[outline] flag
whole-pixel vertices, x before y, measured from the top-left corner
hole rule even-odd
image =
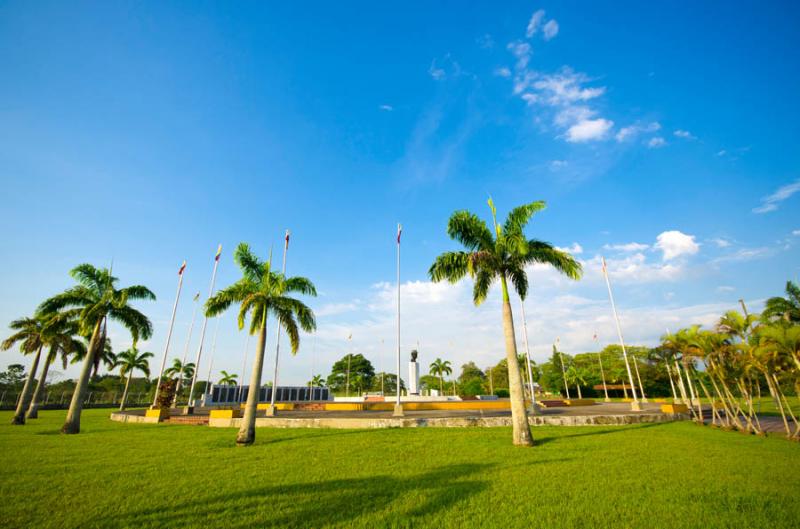
[[[596,341],[597,341],[598,337],[597,333],[595,332],[593,336],[593,340]]]
[[[402,225],[398,223],[397,234],[397,244],[400,244],[402,231]]]
[[[184,260],[179,270],[178,274],[180,277],[183,273],[186,267],[186,261]]]
[[[200,296],[200,292],[197,292],[193,299],[193,301],[197,302]]]
[[[601,257],[602,263],[602,271],[604,275],[607,275],[607,269],[606,262],[604,258],[605,257]]]
[[[286,231],[285,238],[285,247],[288,248],[290,236],[290,230],[287,229]]]
[[[350,333],[347,339],[350,340],[352,339],[352,333]]]
[[[218,249],[215,256],[215,261],[219,261],[221,254],[222,250],[222,246],[221,243],[218,247]]]

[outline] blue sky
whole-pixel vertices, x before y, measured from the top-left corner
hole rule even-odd
[[[0,2],[0,174],[4,193],[0,325],[31,312],[41,299],[70,285],[68,270],[77,263],[113,264],[122,284],[145,283],[157,293],[159,302],[140,305],[155,323],[155,335],[145,346],[161,357],[179,263],[188,259],[186,283],[170,357],[181,352],[191,316],[191,293],[207,289],[216,244],[224,246],[218,285],[225,286],[237,278],[230,251],[245,240],[264,256],[288,228],[293,231],[288,272],[313,278],[321,295],[310,302],[318,314],[318,336],[304,338],[300,355],[285,361],[285,383],[304,382],[312,370],[326,374],[332,360],[344,354],[351,331],[353,349],[389,369],[393,345],[394,224],[403,222],[404,355],[419,342],[423,363],[439,357],[488,365],[503,357],[498,298],[476,309],[469,303],[469,285],[433,285],[425,272],[437,253],[455,247],[443,231],[450,212],[463,207],[487,215],[486,198],[491,193],[502,214],[520,203],[543,198],[549,206],[531,225],[529,234],[575,251],[587,272],[577,284],[538,268],[530,270],[534,290],[526,303],[533,356],[542,359],[557,336],[569,353],[590,349],[595,330],[603,343],[614,341],[614,330],[597,262],[606,254],[629,342],[653,343],[666,327],[706,322],[744,297],[754,307],[800,273],[800,148],[800,70],[798,60],[800,9],[795,2],[646,4],[638,2],[484,3],[317,4],[104,2],[95,3]],[[221,320],[214,370],[239,371],[244,340],[231,314]],[[115,347],[128,347],[130,339],[114,328]],[[16,351],[1,356],[0,367],[20,360]],[[214,326],[207,331],[206,356]]]

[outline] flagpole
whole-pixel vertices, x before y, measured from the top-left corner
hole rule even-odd
[[[560,349],[557,344],[560,344],[560,338],[557,338],[554,346],[559,353],[560,358],[561,362],[562,374],[564,382],[567,399],[571,399],[567,382],[565,364],[563,358],[563,353]]]
[[[157,405],[157,402],[164,370],[174,326],[176,314],[182,288],[183,279],[183,275],[186,265],[185,259],[178,273],[179,277],[177,291],[172,311],[170,323],[167,336],[163,355],[158,378],[154,395],[154,400],[151,409],[155,409]]]
[[[638,398],[628,358],[620,323],[615,304],[611,288],[605,260],[604,257],[601,257],[602,263],[602,271],[606,282],[613,313],[625,363],[628,376],[631,385],[633,396],[633,400],[631,404],[631,409],[634,411],[640,411],[641,409]]]
[[[199,344],[196,357],[195,367],[192,379],[192,383],[190,388],[189,399],[187,403],[186,413],[193,413],[193,394],[197,378],[198,371],[199,371],[202,352],[205,333],[207,326],[208,316],[204,315],[203,325],[201,329],[200,341]],[[208,297],[207,299],[211,298],[214,292],[216,276],[222,248],[220,243],[215,257]]]
[[[276,411],[275,405],[278,386],[278,379],[279,357],[280,344],[281,328],[280,323],[276,320],[276,350],[274,366],[273,380],[270,405],[266,411],[266,416],[274,416]],[[290,231],[287,229],[285,233],[285,241],[283,253],[282,270],[282,274],[285,280],[286,266],[286,260],[290,236]]]
[[[189,329],[185,345],[181,362],[181,368],[178,374],[178,380],[175,389],[175,394],[173,400],[173,407],[177,405],[178,398],[182,383],[184,371],[184,367],[186,363],[187,358],[196,317],[198,305],[197,304],[200,294],[199,292],[194,296],[193,301],[195,304]]]
[[[397,351],[396,366],[397,370],[396,393],[396,399],[393,416],[402,417],[404,413],[401,401],[401,352],[400,303],[400,245],[402,230],[402,226],[398,222],[397,231]]]
[[[606,382],[602,360],[602,356],[601,351],[598,351],[598,357],[600,368],[603,385],[604,393],[605,397],[603,402],[610,402],[610,399],[608,395]],[[594,338],[596,346],[598,346],[597,339],[597,333],[595,332]]]
[[[536,408],[535,393],[533,385],[531,363],[528,338],[528,334],[526,322],[526,318],[524,305],[524,301],[520,296],[520,301],[524,338],[526,351],[527,371],[529,382],[529,387],[531,398],[531,407],[528,413],[536,413]]]
[[[213,386],[211,378],[214,358],[215,354],[218,333],[220,321],[220,317],[217,315],[215,329],[212,341],[212,347],[209,361],[209,367],[207,381],[206,394],[212,393]]]
[[[352,348],[351,342],[352,338],[352,332],[348,337],[348,348],[346,378],[346,398],[349,398],[350,370],[351,368]]]

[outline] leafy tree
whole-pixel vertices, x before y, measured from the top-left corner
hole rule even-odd
[[[6,371],[0,372],[0,385],[7,386],[11,386],[11,388],[15,388],[21,384],[25,378],[25,366],[21,364],[9,364]]]
[[[458,379],[460,384],[462,385],[475,379],[479,380],[482,385],[486,379],[486,375],[474,362],[470,361],[462,365],[461,372]]]
[[[68,434],[77,434],[80,430],[80,417],[91,370],[97,356],[106,343],[106,322],[109,320],[118,322],[130,332],[135,343],[140,339],[148,339],[152,333],[152,326],[148,318],[130,305],[130,301],[139,300],[155,300],[155,295],[146,287],[139,285],[118,289],[115,284],[119,281],[108,269],[95,267],[89,264],[80,264],[69,273],[79,284],[43,302],[38,309],[38,314],[46,314],[64,311],[77,318],[82,335],[91,336],[85,357],[65,423],[61,431]]]
[[[221,385],[237,385],[237,374],[233,373],[229,373],[225,370],[221,370],[220,373],[222,375],[218,382],[220,386]]]
[[[791,281],[787,281],[785,289],[786,293],[786,297],[772,297],[767,300],[763,313],[763,317],[767,319],[782,319],[785,321],[793,323],[800,323],[800,286]]]
[[[150,374],[148,359],[154,356],[152,352],[139,352],[135,345],[116,356],[115,367],[120,367],[120,377],[126,379],[125,386],[120,404],[120,411],[124,410],[126,405],[130,383],[135,370],[141,371],[148,378]]]
[[[450,218],[447,229],[448,235],[463,245],[467,251],[450,251],[438,256],[428,272],[433,281],[447,280],[455,284],[468,274],[474,279],[473,302],[479,306],[486,298],[493,283],[499,281],[502,292],[503,322],[509,376],[514,444],[531,446],[533,442],[525,407],[523,389],[517,361],[516,341],[508,285],[509,280],[522,300],[527,296],[528,282],[525,267],[537,263],[548,264],[569,277],[577,280],[581,275],[581,265],[567,253],[557,249],[545,241],[525,238],[524,230],[534,213],[545,208],[544,202],[535,202],[518,207],[511,211],[502,227],[497,223],[495,206],[490,198],[488,203],[491,210],[493,231],[476,215],[467,211],[457,211]]]
[[[255,417],[262,374],[266,343],[267,319],[269,315],[274,316],[278,325],[284,330],[289,338],[292,354],[296,354],[300,343],[299,329],[310,332],[316,329],[316,323],[313,311],[302,302],[288,295],[294,293],[316,296],[316,289],[311,281],[302,277],[286,277],[282,274],[271,270],[271,259],[262,263],[254,254],[246,243],[240,243],[234,254],[234,259],[242,273],[242,278],[232,285],[218,292],[206,302],[205,309],[206,317],[215,317],[222,313],[235,303],[239,303],[238,325],[240,330],[244,328],[248,313],[251,317],[250,334],[258,334],[258,342],[252,370],[245,412],[236,441],[237,445],[251,445],[255,439]]]
[[[346,390],[348,393],[356,388],[355,379],[359,377],[362,384],[366,387],[372,387],[374,380],[375,373],[374,368],[370,361],[361,354],[347,354],[334,363],[332,367],[331,372],[327,379],[327,384],[329,388],[335,392],[340,392]],[[348,367],[349,369],[349,380],[350,386],[347,388],[348,376]],[[384,381],[385,387],[389,378],[388,375]]]
[[[45,344],[45,332],[47,318],[40,316],[19,319],[11,322],[10,328],[16,332],[4,340],[0,346],[3,350],[7,350],[19,343],[20,350],[24,355],[34,354],[34,359],[22,390],[15,413],[12,419],[12,424],[19,425],[25,425],[25,412],[30,400],[33,389],[33,382],[38,366],[42,350]]]
[[[448,375],[452,373],[452,369],[451,365],[449,361],[442,361],[439,357],[435,361],[430,364],[430,373],[434,376],[438,376],[439,379],[440,393],[443,393],[443,379],[444,375]]]

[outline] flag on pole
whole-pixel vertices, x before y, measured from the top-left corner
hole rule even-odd
[[[200,292],[197,292],[193,299],[193,301],[197,302],[200,296]]]
[[[285,238],[285,244],[286,248],[288,248],[290,236],[290,230],[287,229],[286,231]]]
[[[606,263],[605,258],[601,256],[602,266],[602,271],[604,275],[607,275],[607,267]]]
[[[347,339],[350,340],[352,339],[352,333],[350,333]]]
[[[596,341],[597,341],[598,337],[596,330],[593,336],[593,340]]]
[[[186,261],[184,260],[179,270],[178,274],[180,277],[183,273],[186,267]]]
[[[401,241],[402,227],[403,226],[399,223],[398,222],[397,235],[397,244],[399,245]]]
[[[218,249],[215,256],[215,261],[219,261],[221,254],[222,250],[222,246],[223,245],[219,244]]]

